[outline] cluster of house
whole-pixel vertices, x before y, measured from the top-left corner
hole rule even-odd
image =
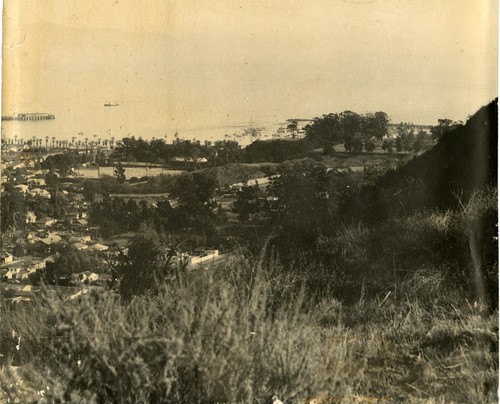
[[[42,259],[38,259],[30,256],[16,258],[10,253],[4,250],[0,252],[0,279],[4,281],[28,281],[29,275],[46,268],[46,263],[54,260],[54,256],[48,256]]]
[[[215,261],[219,256],[219,250],[202,250],[192,254],[182,253],[175,253],[171,259],[173,263],[192,266],[209,263]],[[161,264],[167,260],[170,253],[171,253],[168,248],[161,248],[157,258],[158,263]]]
[[[84,201],[81,185],[70,182],[60,181],[61,191],[66,197],[63,216],[56,218],[39,214],[38,208],[28,201],[25,206],[31,206],[31,210],[24,210],[25,225],[23,229],[10,228],[0,236],[0,281],[9,287],[16,289],[29,287],[30,276],[40,271],[44,271],[52,263],[56,262],[62,245],[71,245],[77,250],[82,251],[99,259],[105,267],[117,261],[120,254],[127,253],[127,243],[120,245],[114,240],[103,242],[98,240],[98,228],[89,226],[88,219],[88,204]],[[7,182],[11,182],[27,201],[32,197],[41,197],[50,200],[52,196],[46,181],[47,170],[36,169],[32,159],[16,155],[17,160],[8,158],[2,161],[2,192]],[[205,250],[196,254],[178,253],[173,259],[179,262],[196,265],[215,261],[219,256],[219,250]],[[71,274],[71,284],[92,283],[103,279],[103,275],[96,272],[88,271]],[[266,179],[256,179],[252,182],[262,186]]]
[[[244,182],[233,183],[227,186],[218,188],[214,199],[218,206],[229,212],[233,210],[234,203],[237,199],[238,192],[245,186],[250,186],[258,188],[259,192],[258,195],[258,199],[261,205],[264,206],[269,205],[272,211],[272,205],[277,201],[277,197],[270,196],[265,192],[267,187],[272,180],[279,177],[279,174],[273,176],[254,178]]]
[[[101,253],[105,252],[113,254],[109,246],[99,243],[92,239],[90,235],[70,233],[66,231],[58,231],[54,230],[49,232],[41,231],[28,231],[24,239],[24,247],[34,252],[32,255],[14,255],[15,248],[12,245],[4,244],[0,253],[0,280],[6,282],[24,283],[28,281],[30,276],[38,271],[45,270],[48,263],[54,263],[59,254],[55,250],[54,246],[65,244],[70,244],[78,250],[94,254],[104,260],[108,257]],[[98,273],[90,272],[74,273],[71,279],[73,283],[84,282],[91,282],[96,281],[99,277]],[[21,247],[20,254],[24,254],[24,248]]]
[[[26,175],[26,183],[18,184],[14,186],[18,190],[25,195],[29,195],[33,197],[38,196],[48,199],[51,197],[50,192],[46,188],[46,182],[44,178],[43,179],[44,174],[41,170],[37,170]],[[67,191],[65,191],[67,195]]]
[[[85,251],[99,255],[109,247],[95,241],[95,228],[89,227],[87,218],[88,206],[83,200],[83,196],[74,190],[75,184],[69,183],[62,183],[62,193],[67,196],[64,217],[59,219],[37,214],[34,210],[24,210],[25,225],[23,232],[13,227],[2,234],[0,248],[0,280],[5,282],[18,283],[24,283],[28,282],[30,275],[46,269],[48,263],[55,262],[57,246],[63,244],[71,244],[78,250]],[[13,181],[15,187],[25,198],[38,196],[44,198],[50,199],[51,195],[45,180],[47,170],[38,170],[33,168],[32,159],[21,154],[11,158],[4,158],[2,162],[2,174],[1,179],[2,191],[7,181]],[[99,275],[95,273],[81,273],[74,276],[74,282],[91,282],[97,280]],[[16,171],[16,176],[11,174],[17,169],[22,169]]]

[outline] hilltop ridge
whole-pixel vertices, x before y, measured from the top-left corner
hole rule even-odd
[[[436,208],[441,209],[456,208],[461,203],[466,203],[475,191],[485,190],[489,186],[495,187],[497,183],[498,147],[498,98],[483,107],[470,118],[466,124],[445,134],[435,147],[395,170],[391,170],[377,181],[364,195],[363,201],[375,209],[369,210],[377,213],[378,218],[382,219],[397,208],[403,212]]]

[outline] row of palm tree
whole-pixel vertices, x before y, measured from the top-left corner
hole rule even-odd
[[[45,147],[45,149],[49,149],[49,140],[51,140],[51,149],[74,149],[78,150],[80,149],[91,150],[103,148],[109,148],[113,149],[115,146],[115,138],[105,139],[97,138],[93,140],[86,137],[82,140],[74,136],[69,140],[60,140],[53,137],[46,136],[42,138],[34,136],[26,140],[21,138],[16,135],[9,137],[2,135],[1,142],[5,145],[27,146],[31,148],[40,148]],[[81,131],[79,135],[84,136]]]

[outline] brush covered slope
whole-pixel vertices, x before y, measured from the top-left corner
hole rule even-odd
[[[365,202],[371,207],[370,211],[380,220],[399,212],[404,213],[415,210],[457,208],[462,203],[467,203],[474,192],[497,186],[498,146],[498,100],[496,99],[482,108],[468,120],[466,124],[445,134],[435,147],[396,170],[390,171],[377,182],[375,186],[368,190]]]

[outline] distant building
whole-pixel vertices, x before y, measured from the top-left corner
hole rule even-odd
[[[49,234],[47,237],[43,238],[40,238],[38,241],[48,246],[58,243],[62,241],[62,237],[57,234],[51,233],[53,234]]]
[[[89,250],[100,252],[108,250],[109,248],[108,246],[98,243],[95,244],[89,247]]]
[[[208,250],[202,254],[194,256],[189,256],[188,261],[189,265],[195,265],[203,263],[214,260],[215,258],[219,256],[219,251],[217,250]]]
[[[29,276],[29,274],[28,270],[23,268],[16,274],[16,279],[19,280],[27,280]]]
[[[188,157],[189,158],[183,157],[174,157],[170,160],[169,164],[172,169],[187,170],[193,170],[207,165],[208,161],[206,158],[195,158],[195,159]]]
[[[37,225],[44,227],[49,227],[54,225],[57,223],[57,219],[54,219],[49,217],[45,217],[45,218],[38,219],[36,222]]]
[[[48,199],[51,197],[50,192],[44,189],[38,188],[34,188],[28,192],[32,196],[40,196],[44,198]]]
[[[13,259],[13,255],[8,252],[4,251],[1,251],[0,254],[0,263],[5,264],[12,263]]]
[[[3,281],[9,281],[13,279],[14,277],[14,273],[11,269],[3,268],[5,269],[0,269],[0,279]]]
[[[81,251],[86,250],[87,250],[89,246],[86,244],[81,243],[77,242],[78,243],[74,243],[73,245],[76,249]]]
[[[38,187],[42,187],[46,186],[46,184],[45,179],[41,178],[29,178],[27,182],[29,186]]]
[[[36,222],[37,218],[34,212],[32,211],[28,211],[26,214],[26,222],[27,224],[34,223]]]
[[[70,237],[69,241],[72,243],[80,243],[84,244],[90,242],[91,240],[91,236],[89,235],[82,235],[80,236],[74,236]]]
[[[81,283],[86,282],[94,282],[98,280],[99,278],[99,274],[89,271],[84,271],[86,272],[77,273],[72,275],[72,281],[76,283],[79,282]]]
[[[20,184],[13,187],[19,190],[19,191],[23,193],[27,193],[29,190],[29,189],[28,185],[22,184]]]

